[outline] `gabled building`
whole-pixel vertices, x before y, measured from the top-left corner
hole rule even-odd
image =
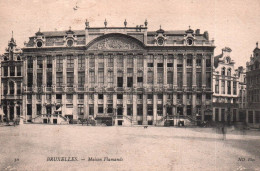
[[[258,127],[260,126],[260,50],[258,46],[258,41],[256,44],[256,48],[254,49],[253,54],[250,58],[250,61],[246,64],[247,69],[246,73],[247,93],[247,103],[246,122],[249,126]]]
[[[230,122],[231,121],[238,121],[238,109],[239,107],[237,103],[239,92],[239,77],[234,67],[234,62],[231,58],[230,54],[232,50],[230,48],[226,47],[222,49],[222,54],[218,55],[219,56],[214,57],[214,66],[215,68],[213,74],[213,92],[214,90],[213,99],[213,120],[217,122],[220,121]]]
[[[23,73],[24,75],[23,68],[22,51],[21,49],[17,47],[16,42],[13,37],[12,37],[10,41],[8,43],[8,47],[6,48],[6,52],[2,55],[0,60],[1,66],[1,106],[3,110],[5,120],[13,120],[17,118],[19,118],[22,113],[22,89]]]

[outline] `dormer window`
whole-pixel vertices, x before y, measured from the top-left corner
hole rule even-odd
[[[157,40],[157,44],[161,46],[164,45],[164,38],[163,37],[159,37]]]
[[[20,61],[21,59],[20,55],[19,57],[18,55],[17,60]]]
[[[189,45],[189,46],[193,45],[193,39],[192,38],[188,38],[186,41],[187,45]]]
[[[74,43],[72,39],[68,39],[70,40],[67,40],[67,45],[68,47],[72,47]]]
[[[224,76],[225,74],[225,68],[222,68],[221,75]]]
[[[227,71],[227,76],[231,76],[231,69],[230,67]]]
[[[43,44],[42,41],[37,41],[36,44],[37,47],[40,48],[44,45]]]
[[[6,57],[4,57],[4,61],[7,61],[9,59]]]
[[[230,63],[230,58],[228,56],[226,59],[226,63]]]

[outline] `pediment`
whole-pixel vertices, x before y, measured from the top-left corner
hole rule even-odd
[[[88,50],[105,50],[112,51],[131,50],[142,50],[144,49],[140,41],[134,38],[125,36],[126,35],[121,36],[115,35],[116,36],[110,35],[112,36],[106,36],[93,40],[90,44]]]

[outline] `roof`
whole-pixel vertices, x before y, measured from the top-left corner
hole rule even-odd
[[[55,36],[53,37],[58,36],[56,37],[60,36],[64,36],[68,34],[65,33],[69,30],[66,30],[62,31],[52,31],[40,32],[44,34],[43,35],[47,37],[50,37]],[[71,30],[73,31],[75,35],[85,35],[85,30]]]
[[[186,31],[184,30],[171,30],[167,31],[164,31],[164,34],[182,34],[180,35],[186,34]],[[154,31],[148,31],[147,34],[155,34],[158,32]]]

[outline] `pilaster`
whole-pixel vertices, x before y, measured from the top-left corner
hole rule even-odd
[[[156,125],[157,121],[157,94],[154,94],[153,97],[153,125]]]
[[[143,125],[147,125],[148,124],[147,119],[147,95],[145,94],[143,94]]]

